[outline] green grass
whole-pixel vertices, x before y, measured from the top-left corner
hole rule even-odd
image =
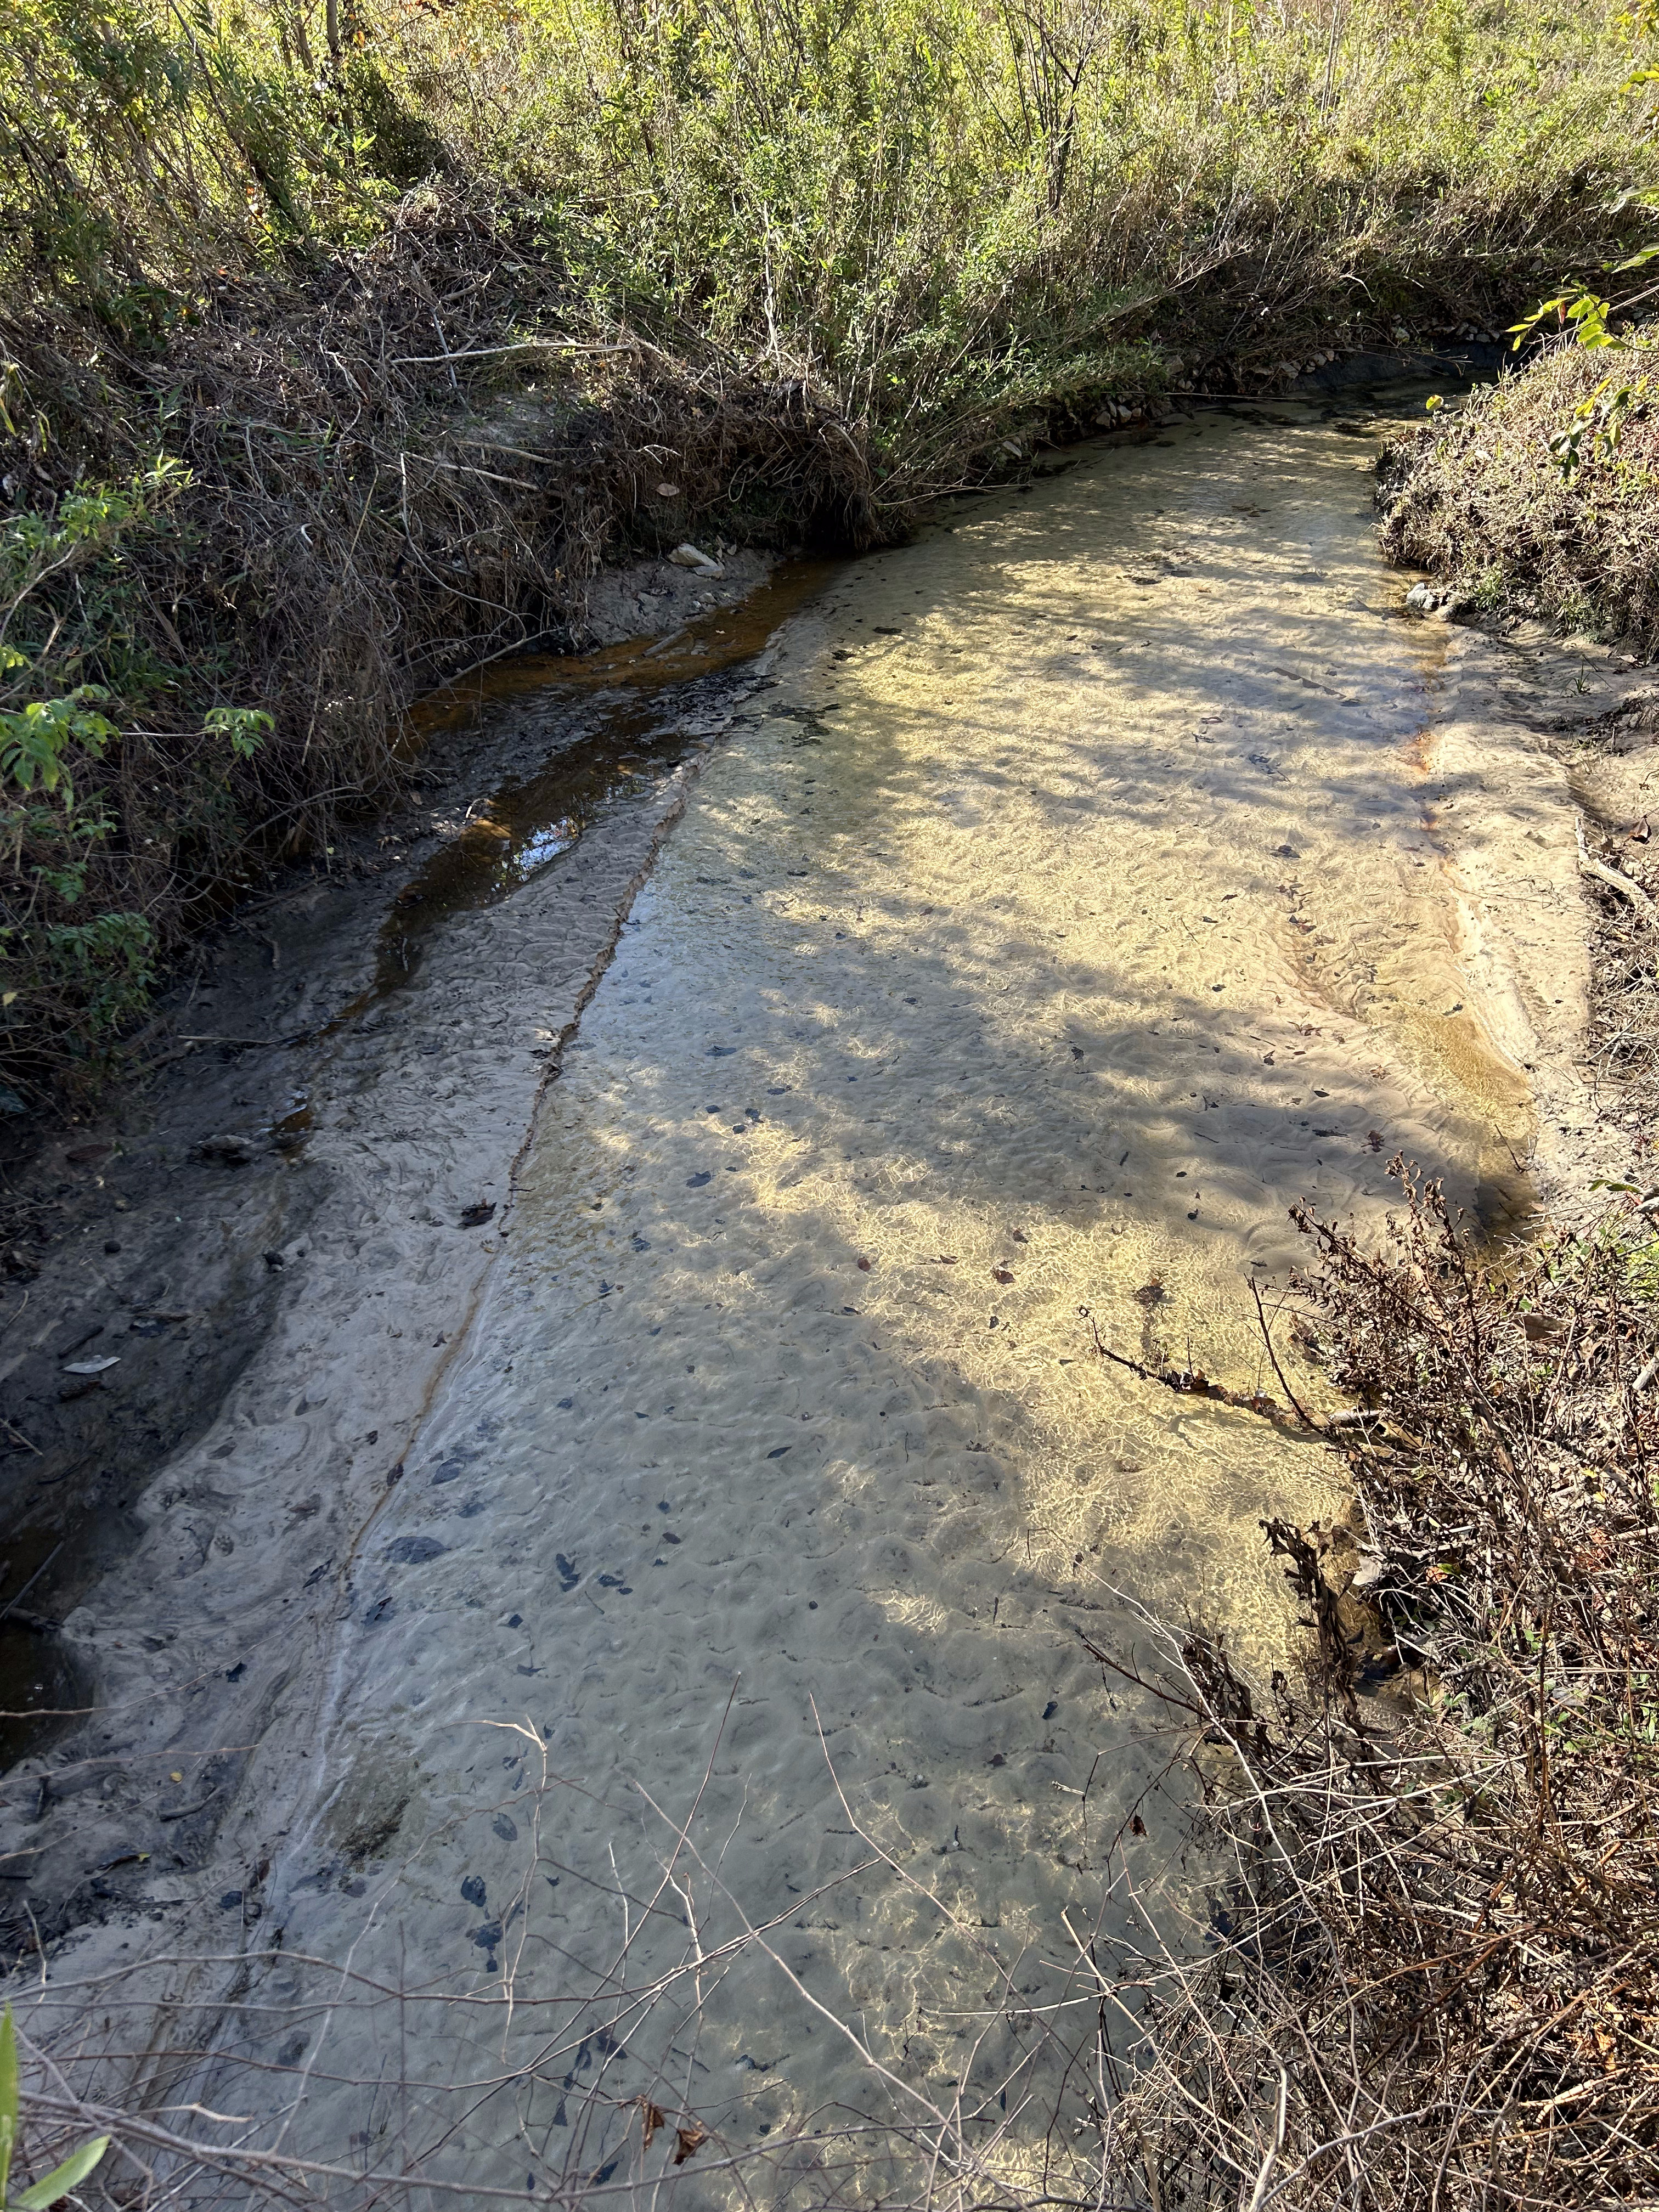
[[[1133,303],[1239,258],[1314,252],[1304,282],[1341,264],[1356,319],[1404,305],[1453,230],[1471,252],[1521,252],[1559,222],[1561,196],[1595,204],[1651,165],[1638,128],[1650,91],[1620,92],[1654,45],[1628,9],[1525,4],[1188,7],[1169,0],[1037,0],[1028,7],[957,0],[746,0],[710,6],[558,0],[346,9],[330,52],[323,8],[95,6],[81,0],[9,0],[0,16],[15,66],[6,107],[0,280],[10,299],[80,302],[119,332],[155,332],[191,313],[216,270],[290,263],[376,236],[400,191],[438,169],[489,178],[542,210],[547,241],[599,304],[649,302],[720,343],[820,377],[842,404],[900,428],[928,400],[964,396],[1136,319]]]
[[[1653,22],[1622,6],[1454,0],[1183,6],[1176,0],[452,0],[213,6],[212,0],[0,0],[0,473],[12,519],[0,526],[0,713],[15,718],[79,692],[116,734],[67,735],[59,763],[76,798],[5,777],[3,1081],[25,1109],[105,1070],[171,949],[270,856],[325,840],[331,809],[386,788],[391,726],[412,691],[473,655],[556,631],[595,561],[654,538],[648,487],[668,459],[685,489],[675,529],[892,538],[933,496],[1010,465],[1006,441],[1086,428],[1108,398],[1280,382],[1313,352],[1500,324],[1571,266],[1643,234],[1621,191],[1656,182]],[[547,457],[508,497],[446,441],[510,413],[514,446]],[[69,496],[112,502],[104,526],[21,592],[18,580]],[[550,335],[616,352],[488,351]]]

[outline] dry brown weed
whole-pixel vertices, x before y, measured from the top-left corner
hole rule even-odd
[[[1172,1638],[1159,1689],[1182,1724],[1197,1730],[1208,1829],[1225,1854],[1208,1956],[1119,1960],[1102,1990],[1116,2005],[1125,1980],[1151,1991],[1139,2068],[1117,2117],[1121,2184],[1156,2207],[1574,2207],[1652,2201],[1659,2189],[1659,1280],[1651,1195],[1583,1238],[1553,1235],[1492,1265],[1429,1187],[1396,1164],[1407,1202],[1385,1251],[1304,1216],[1319,1261],[1298,1287],[1333,1380],[1365,1416],[1339,1431],[1359,1506],[1352,1528],[1270,1528],[1320,1646],[1312,1684],[1249,1685],[1213,1638]]]

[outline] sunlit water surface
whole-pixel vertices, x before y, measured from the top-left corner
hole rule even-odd
[[[1095,1355],[1091,1332],[1127,1355],[1273,1391],[1248,1283],[1280,1285],[1301,1254],[1288,1206],[1376,1218],[1400,1150],[1497,1216],[1513,1205],[1525,1081],[1488,1043],[1457,966],[1457,910],[1420,810],[1413,743],[1425,724],[1440,634],[1407,621],[1372,545],[1371,445],[1293,407],[1200,422],[974,506],[924,543],[844,569],[786,644],[778,681],[707,767],[548,1097],[494,1289],[460,1369],[359,1563],[325,1764],[331,1810],[292,1853],[285,1944],[428,1993],[413,2010],[352,2000],[317,2041],[306,2130],[359,2137],[366,2166],[438,2142],[427,2170],[518,2189],[559,2175],[671,2173],[715,2200],[740,2186],[721,2156],[815,2128],[961,2108],[963,2136],[1018,2172],[1057,2107],[1066,2139],[1088,2110],[1090,2065],[1064,2079],[1048,2036],[1092,2049],[1094,1992],[1073,1938],[1146,1937],[1125,1867],[1172,1940],[1194,1941],[1204,1885],[1182,1870],[1154,1701],[1103,1673],[1090,1646],[1124,1650],[1138,1633],[1119,1590],[1169,1619],[1218,1623],[1258,1667],[1285,1657],[1289,1601],[1257,1522],[1338,1503],[1329,1461],[1257,1419],[1146,1384]],[[391,1859],[350,1880],[364,1820],[409,1796]],[[364,2089],[399,2072],[476,2091],[416,2100]],[[715,2136],[676,2170],[692,2116]]]

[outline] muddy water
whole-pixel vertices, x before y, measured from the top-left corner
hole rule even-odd
[[[923,544],[843,570],[791,639],[775,688],[706,769],[548,1098],[488,1305],[419,1451],[361,1551],[320,1771],[327,1812],[287,1849],[284,1946],[423,1990],[417,2013],[353,1996],[313,2047],[309,2128],[359,2131],[366,2164],[434,2146],[433,2172],[498,2182],[662,2168],[687,2112],[716,2135],[684,2173],[717,2198],[727,2151],[939,2110],[992,2161],[1018,2168],[1049,2121],[1086,2124],[1089,2081],[1055,2054],[1091,2042],[1096,2008],[1073,1938],[1197,1937],[1202,1885],[1182,1871],[1152,1702],[1103,1674],[1091,1650],[1133,1643],[1139,1604],[1223,1624],[1257,1664],[1285,1656],[1287,1604],[1256,1530],[1263,1513],[1328,1510],[1337,1497],[1323,1456],[1244,1414],[1152,1389],[1095,1356],[1091,1341],[1271,1391],[1248,1285],[1280,1283],[1298,1254],[1288,1206],[1375,1218],[1401,1150],[1496,1217],[1517,1202],[1525,1081],[1490,1043],[1459,966],[1460,918],[1419,801],[1414,761],[1443,634],[1408,622],[1372,548],[1369,447],[1291,407],[1197,422],[975,507]],[[365,2113],[360,2084],[399,2069],[471,2094]],[[347,1878],[395,1830],[390,1872]],[[669,2114],[646,2154],[638,2097]]]
[[[544,710],[556,701],[568,716],[586,699],[594,702],[593,726],[560,743],[538,772],[508,779],[426,863],[397,896],[380,931],[374,983],[337,1017],[336,1028],[408,981],[431,933],[459,915],[495,903],[526,888],[570,851],[580,838],[669,776],[698,741],[687,730],[684,707],[697,681],[741,668],[830,574],[823,562],[788,562],[739,604],[707,615],[666,638],[633,640],[577,659],[530,655],[502,663],[422,702],[411,719],[408,742],[418,750],[430,745],[447,729],[518,700]]]

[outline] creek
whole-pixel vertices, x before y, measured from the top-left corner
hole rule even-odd
[[[1182,1857],[1181,1804],[1156,1704],[1094,1656],[1151,1650],[1146,1614],[1218,1626],[1253,1667],[1287,1663],[1292,1611],[1257,1523],[1340,1510],[1339,1471],[1323,1451],[1241,1411],[1158,1389],[1097,1357],[1093,1343],[1275,1395],[1249,1285],[1274,1305],[1305,1249],[1288,1208],[1379,1224],[1401,1152],[1496,1225],[1526,1205],[1527,1080],[1492,1041],[1459,963],[1460,915],[1423,801],[1419,755],[1446,634],[1409,617],[1372,542],[1373,416],[1290,403],[1204,414],[1012,492],[963,502],[921,542],[839,568],[781,637],[773,682],[708,759],[545,1098],[488,1293],[399,1483],[360,1545],[317,1764],[316,1818],[283,1844],[274,1880],[286,1954],[261,1984],[267,2002],[320,2005],[301,2133],[483,2186],[654,2172],[705,2127],[679,2178],[711,2202],[738,2192],[725,2158],[777,2143],[781,2170],[875,2168],[884,2128],[934,2126],[1015,2169],[1088,2123],[1097,1995],[1087,1961],[1119,1940],[1201,1941],[1207,1893]],[[1297,1390],[1329,1393],[1282,1327],[1275,1341]]]

